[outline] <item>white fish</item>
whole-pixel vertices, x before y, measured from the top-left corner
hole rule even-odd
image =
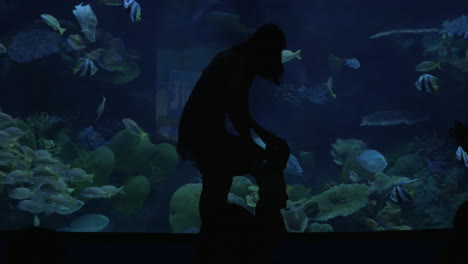
[[[437,93],[440,87],[438,82],[438,78],[432,75],[428,74],[422,74],[415,83],[416,88],[420,91],[426,93],[430,94],[434,94]]]
[[[124,0],[124,8],[126,9],[132,4],[136,1],[134,0]]]
[[[283,50],[282,53],[282,63],[284,63],[293,60],[295,58],[299,59],[300,60],[302,59],[301,54],[301,49],[300,49],[295,52],[294,52],[290,50]]]
[[[61,27],[59,22],[56,18],[51,15],[47,14],[41,14],[41,18],[51,27],[55,30],[59,32],[61,36],[66,30],[66,29]]]
[[[0,125],[5,124],[6,124],[14,122],[14,119],[9,115],[5,113],[1,112],[0,113]]]
[[[97,71],[98,70],[94,64],[90,59],[84,58],[80,58],[77,63],[76,65],[73,69],[73,73],[75,76],[77,75],[81,77],[88,76],[93,76]]]
[[[105,185],[100,187],[98,187],[106,193],[109,198],[119,193],[124,193],[124,186],[122,186],[119,188],[115,187],[117,186],[109,185]]]
[[[96,121],[99,120],[103,113],[105,106],[106,100],[107,99],[103,96],[102,100],[96,111],[96,115],[97,115]]]
[[[36,227],[38,227],[40,225],[40,221],[38,217],[36,216],[38,215],[34,215],[33,225]]]
[[[4,54],[8,52],[7,51],[6,47],[2,44],[0,42],[0,54]]]
[[[34,192],[27,188],[23,187],[18,187],[9,192],[8,196],[11,198],[19,200],[27,199],[31,198],[34,194]]]
[[[82,32],[91,42],[95,42],[95,36],[97,24],[98,22],[96,16],[93,11],[90,5],[89,4],[84,6],[83,7],[83,2],[79,5],[75,6],[75,10],[73,10],[73,13],[78,21],[82,30]]]
[[[349,174],[349,178],[352,182],[356,182],[360,181],[360,179],[357,174],[353,171],[350,171]]]
[[[463,160],[465,166],[468,167],[468,155],[461,146],[459,146],[456,152],[456,156],[459,161]]]
[[[462,154],[464,151],[462,147],[460,146],[457,148],[456,155],[457,160],[461,161],[463,157]]]
[[[133,134],[138,135],[136,136],[141,136],[144,132],[137,124],[136,122],[130,119],[126,118],[122,120],[127,130],[128,130]]]
[[[345,65],[349,67],[350,68],[355,69],[359,69],[360,67],[360,62],[355,58],[350,58],[345,60]]]
[[[141,7],[138,2],[137,2],[134,0],[124,1],[124,6],[127,11],[129,14],[131,19],[133,23],[141,21]]]
[[[88,215],[83,215],[72,221],[69,227],[61,228],[57,230],[59,231],[74,232],[97,232],[101,231],[107,226],[110,221],[108,217],[104,215],[100,214],[86,214]]]
[[[38,214],[44,211],[45,209],[43,206],[36,202],[31,200],[23,200],[18,203],[17,208],[23,211],[26,211],[34,214]]]
[[[375,150],[369,149],[360,153],[357,159],[360,165],[368,171],[374,173],[381,172],[386,168],[388,164],[384,156],[379,152]]]
[[[72,168],[63,173],[63,177],[67,180],[72,182],[87,181],[85,180],[92,182],[92,180],[94,176],[94,174],[88,174],[83,170],[79,168]]]
[[[10,136],[16,140],[26,135],[28,132],[16,127],[10,127],[3,129],[3,132],[5,132],[10,135]]]
[[[83,197],[92,198],[108,198],[108,193],[100,188],[98,187],[87,187],[89,188],[85,188],[81,193],[81,194]]]

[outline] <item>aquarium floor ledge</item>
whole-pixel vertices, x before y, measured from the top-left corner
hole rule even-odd
[[[426,263],[436,263],[435,260],[452,240],[454,234],[452,230],[403,231],[356,233],[314,233],[288,234],[275,252],[275,263],[301,263],[305,260],[311,260],[307,263],[383,263]],[[195,263],[194,259],[199,245],[199,234],[146,234],[124,233],[59,233],[60,243],[63,243],[69,263],[114,263],[150,263],[154,263]],[[8,246],[18,233],[14,231],[0,232],[0,263],[4,263],[1,258],[7,254]]]

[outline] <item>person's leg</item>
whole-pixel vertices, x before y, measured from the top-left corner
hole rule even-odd
[[[197,166],[203,179],[202,190],[199,203],[199,209],[201,220],[201,224],[200,233],[210,233],[217,232],[222,224],[223,223],[219,223],[219,219],[221,219],[224,208],[225,209],[229,192],[232,182],[232,176],[224,171],[222,167],[216,165],[206,164]]]

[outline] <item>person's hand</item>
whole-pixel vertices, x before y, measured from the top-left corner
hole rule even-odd
[[[286,168],[290,153],[289,145],[288,145],[286,141],[281,138],[277,137],[272,139],[271,140],[266,146],[266,150],[267,156],[269,161],[273,167],[278,168],[282,170]]]

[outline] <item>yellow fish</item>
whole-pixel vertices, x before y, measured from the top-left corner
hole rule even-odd
[[[51,27],[55,30],[59,32],[61,36],[66,30],[66,29],[61,27],[59,22],[56,18],[51,15],[47,14],[41,14],[41,18]]]
[[[416,66],[416,71],[420,72],[424,72],[431,71],[435,69],[441,69],[440,64],[440,62],[428,61],[424,61],[422,62]]]

